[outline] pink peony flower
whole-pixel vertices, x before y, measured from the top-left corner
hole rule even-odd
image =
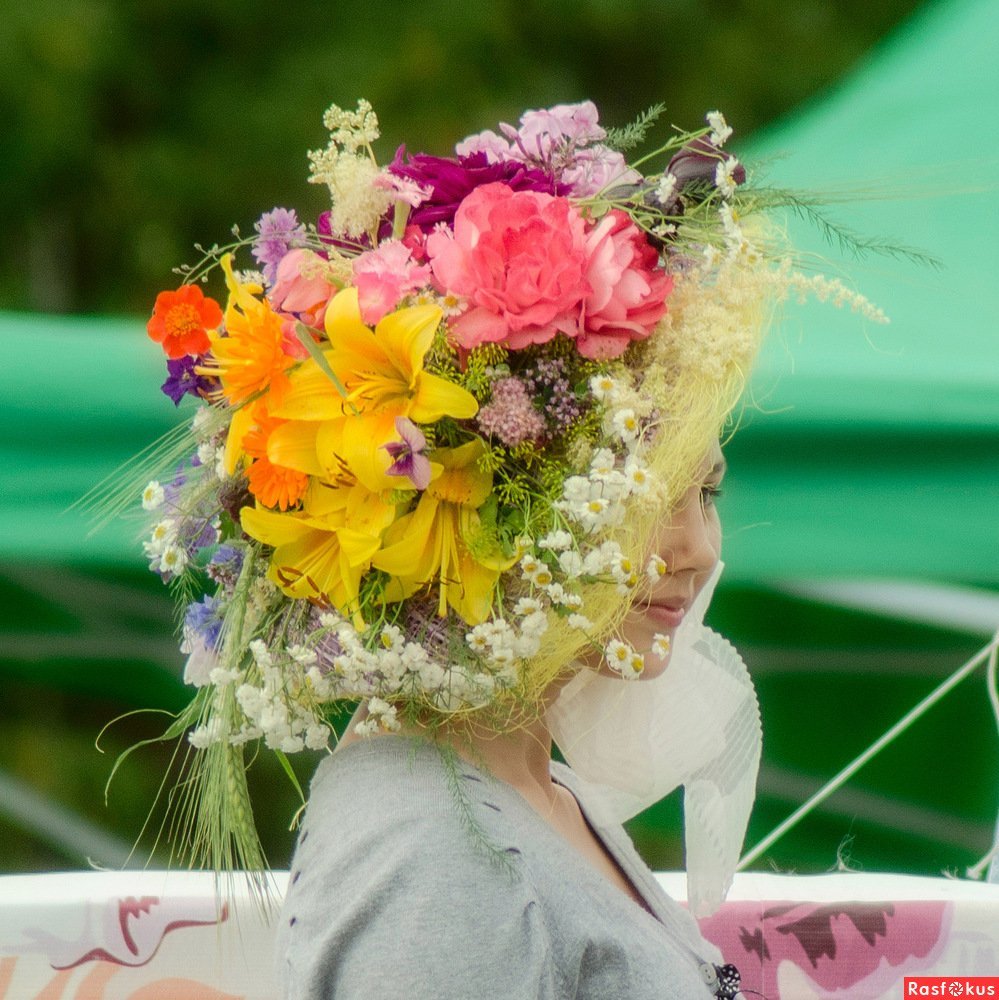
[[[673,287],[673,278],[658,267],[658,255],[645,236],[623,211],[610,211],[591,231],[587,239],[588,254],[586,276],[591,289],[584,303],[583,318],[576,345],[583,356],[596,360],[605,360],[620,356],[631,341],[648,337],[656,323],[666,313],[666,300]]]
[[[459,345],[468,349],[487,342],[499,342],[511,350],[549,341],[560,331],[574,337],[578,331],[582,301],[591,291],[585,275],[588,255],[585,222],[568,199],[532,191],[515,192],[501,182],[479,186],[461,202],[455,216],[454,233],[438,229],[427,238],[427,253],[440,289],[466,299],[471,306],[451,326]]]
[[[272,305],[279,312],[293,314],[308,326],[322,327],[326,305],[336,289],[327,279],[326,262],[314,252],[306,249],[291,249],[279,262],[275,282],[267,295]]]
[[[404,296],[429,284],[431,274],[429,266],[419,264],[414,261],[410,249],[403,243],[395,239],[381,242],[377,249],[363,253],[353,260],[354,282],[358,290],[359,305],[363,321],[370,326],[374,326],[398,305]]]

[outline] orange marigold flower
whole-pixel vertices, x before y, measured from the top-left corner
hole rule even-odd
[[[198,371],[220,378],[226,399],[234,406],[240,405],[257,393],[269,390],[276,403],[281,400],[288,386],[287,370],[295,364],[297,360],[284,352],[285,335],[283,318],[274,312],[266,303],[255,300],[247,304],[244,311],[229,309],[227,316],[227,336],[213,338],[211,347],[212,361]]]
[[[304,495],[309,483],[309,476],[297,470],[273,463],[267,456],[267,446],[271,433],[287,421],[267,415],[265,406],[258,406],[254,412],[255,427],[242,439],[243,452],[254,460],[246,471],[249,491],[265,506],[285,511],[296,505]]]
[[[175,291],[163,291],[157,296],[153,314],[147,324],[149,338],[161,344],[168,358],[176,359],[189,355],[201,354],[208,350],[211,342],[208,331],[218,328],[223,318],[221,307],[213,299],[205,297],[197,285],[183,285]]]

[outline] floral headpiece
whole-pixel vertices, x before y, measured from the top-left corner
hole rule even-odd
[[[174,470],[147,484],[142,503],[157,519],[145,548],[151,567],[181,595],[187,680],[197,692],[170,734],[188,733],[204,788],[235,785],[244,798],[243,745],[260,741],[283,754],[328,746],[328,706],[341,699],[369,699],[364,731],[474,711],[500,727],[522,714],[583,649],[597,650],[624,679],[640,677],[647,658],[668,655],[668,637],[636,650],[615,633],[631,601],[670,567],[648,551],[655,524],[689,488],[741,391],[771,301],[810,284],[777,255],[755,218],[775,200],[747,185],[745,168],[723,148],[731,130],[716,111],[696,133],[673,132],[658,150],[629,167],[623,153],[643,139],[659,108],[624,130],[605,132],[592,102],[524,113],[519,124],[464,139],[449,158],[399,151],[386,167],[374,160],[377,118],[363,100],[354,112],[329,108],[329,146],[311,154],[311,182],[329,186],[332,204],[311,227],[280,207],[260,217],[254,236],[208,252],[178,290],[160,293],[147,332],[167,353],[169,376],[162,389],[178,403],[189,394],[202,403],[173,448]],[[239,819],[228,829],[243,867],[259,867],[252,828]],[[204,295],[199,285],[220,264],[228,294],[224,307]],[[260,270],[238,270],[235,254],[248,248]],[[204,822],[218,825],[210,792],[204,792]],[[654,161],[660,172],[643,175],[635,168]]]

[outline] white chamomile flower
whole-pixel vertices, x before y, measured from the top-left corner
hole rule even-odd
[[[645,659],[643,655],[634,651],[629,660],[627,667],[627,671],[622,671],[622,676],[626,679],[630,680],[638,678],[644,670],[645,666]]]
[[[579,576],[583,571],[583,560],[580,554],[574,550],[567,550],[559,554],[558,559],[559,567],[568,579],[573,579]]]
[[[612,424],[615,431],[623,441],[628,442],[634,441],[638,437],[640,426],[637,416],[634,410],[629,408],[625,408],[616,412],[613,417]]]
[[[537,599],[532,597],[523,597],[518,600],[513,609],[515,614],[519,616],[526,616],[535,614],[542,610],[541,602]]]
[[[580,613],[574,613],[569,615],[567,620],[570,627],[583,632],[588,633],[593,630],[593,623],[584,615]]]
[[[159,522],[153,527],[150,538],[144,545],[147,555],[161,555],[165,548],[176,538],[177,526],[175,521],[166,519]]]
[[[649,559],[645,568],[645,572],[648,578],[654,583],[667,573],[667,565],[664,559],[658,554],[653,554]]]
[[[538,544],[539,548],[555,551],[562,551],[571,547],[573,543],[572,535],[568,532],[563,530],[555,530],[542,537]]]
[[[734,174],[736,169],[739,165],[739,161],[733,157],[727,157],[716,164],[715,177],[715,184],[724,198],[731,197],[735,192],[737,184]]]
[[[613,396],[617,389],[617,381],[608,375],[595,375],[590,380],[590,388],[593,395],[597,400],[604,402],[609,401]]]
[[[612,639],[607,644],[604,650],[604,655],[609,666],[617,672],[624,674],[630,667],[634,651],[630,645],[618,639]]]
[[[717,147],[721,147],[730,137],[733,131],[731,127],[727,125],[724,115],[718,110],[707,112],[706,119],[711,131],[708,137],[709,141]]]
[[[651,480],[648,470],[633,460],[629,460],[625,467],[624,474],[630,492],[635,495],[645,495],[649,491],[651,484]]]
[[[614,471],[615,463],[615,456],[612,450],[608,448],[600,448],[594,454],[590,463],[590,468],[591,476],[601,477],[605,477],[609,475]]]
[[[489,643],[487,635],[481,628],[481,626],[477,626],[476,628],[466,634],[465,638],[468,645],[474,652],[483,654],[489,649]]]
[[[537,558],[530,554],[528,554],[522,557],[519,564],[523,575],[526,579],[531,579],[538,571],[542,564]]]
[[[158,481],[152,480],[147,485],[143,491],[142,496],[142,506],[144,510],[151,511],[157,509],[163,504],[165,496],[164,489]]]
[[[669,654],[671,646],[671,641],[669,636],[661,633],[657,633],[653,636],[652,653],[662,660],[666,659]]]
[[[177,575],[183,572],[189,560],[186,551],[180,546],[171,542],[165,546],[160,557],[159,568],[161,572]]]

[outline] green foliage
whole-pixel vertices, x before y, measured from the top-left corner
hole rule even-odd
[[[635,121],[621,128],[612,128],[607,130],[607,144],[619,150],[624,151],[630,150],[644,142],[649,129],[654,125],[666,110],[666,105],[660,102],[654,105],[638,116]]]
[[[341,9],[316,0],[287,5],[277,14],[271,2],[246,0],[236,8],[222,0],[114,0],[42,0],[6,5],[0,50],[0,120],[4,121],[0,206],[8,252],[0,266],[0,307],[27,310],[144,313],[196,241],[225,243],[235,221],[246,235],[259,214],[277,204],[296,207],[307,222],[323,209],[323,191],[307,184],[306,151],[326,142],[321,116],[331,100],[350,107],[360,95],[369,98],[379,115],[383,134],[375,152],[384,163],[404,140],[414,150],[443,153],[461,136],[515,119],[523,108],[590,98],[597,102],[606,126],[629,121],[644,102],[667,100],[671,122],[688,129],[700,125],[705,109],[720,107],[742,136],[798,103],[836,78],[917,1],[878,6],[861,0],[696,4],[689,0],[555,0],[462,5],[455,0],[428,0],[418,5],[382,0]]]

